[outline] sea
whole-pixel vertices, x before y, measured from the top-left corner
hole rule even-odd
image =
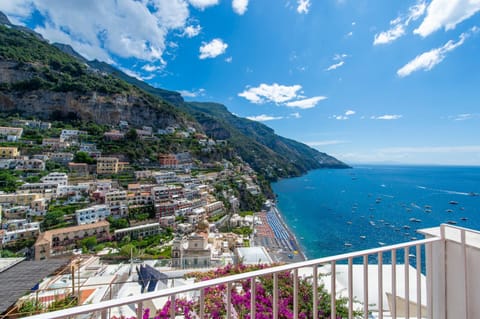
[[[300,177],[285,179],[271,184],[277,197],[277,207],[286,223],[294,234],[307,258],[312,259],[387,245],[400,243],[425,238],[416,230],[437,226],[447,222],[463,227],[480,230],[480,167],[400,166],[371,166],[363,165],[348,169],[323,169],[311,171],[307,174]]]

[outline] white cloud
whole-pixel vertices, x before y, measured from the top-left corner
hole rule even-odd
[[[283,103],[291,100],[297,97],[297,92],[303,87],[299,85],[286,86],[275,83],[271,85],[266,84],[262,83],[257,87],[251,87],[244,91],[238,94],[238,96],[243,97],[253,103],[258,104],[269,102],[277,103]]]
[[[193,6],[198,9],[203,10],[208,7],[217,5],[219,2],[219,0],[189,0],[189,3]]]
[[[149,80],[156,76],[153,74],[146,76],[144,76],[138,72],[132,70],[119,66],[117,67],[126,74],[132,77],[136,78],[141,81]]]
[[[202,88],[194,91],[184,90],[178,90],[179,93],[184,97],[189,97],[191,98],[205,95],[205,89]]]
[[[337,63],[329,66],[326,70],[327,71],[335,70],[336,69],[344,65],[345,62],[343,61],[341,61]]]
[[[247,119],[254,121],[258,121],[262,122],[264,121],[279,120],[283,118],[284,117],[276,117],[263,114],[262,115],[254,116],[248,116]]]
[[[290,116],[291,118],[295,118],[297,119],[301,118],[301,116],[299,112],[293,112],[295,113],[291,113]]]
[[[394,27],[388,30],[375,35],[373,44],[375,45],[382,44],[386,44],[391,42],[397,39],[405,34],[405,30],[403,25],[398,24]]]
[[[334,61],[339,61],[343,60],[348,57],[348,55],[344,53],[342,54],[335,54],[333,58]]]
[[[328,118],[332,118],[338,120],[347,120],[351,118],[349,117],[357,113],[353,110],[346,110],[344,114],[340,115],[334,115]]]
[[[297,9],[296,9],[298,13],[303,14],[307,14],[311,5],[310,0],[297,0],[297,5],[298,3]]]
[[[348,37],[349,37],[353,36],[353,32],[351,31],[345,35]]]
[[[224,54],[228,46],[228,44],[224,43],[222,39],[218,38],[216,38],[211,41],[207,43],[202,41],[202,45],[199,50],[200,52],[199,58],[202,59],[210,58],[214,58],[222,54]]]
[[[142,65],[142,70],[146,71],[147,72],[154,72],[163,70],[165,66],[164,64],[160,65],[155,65],[147,64],[143,66]]]
[[[233,58],[232,56],[225,58],[225,62],[230,63],[232,62]]]
[[[19,0],[10,0],[6,1],[0,1],[0,11],[1,11],[9,16],[9,20],[14,24],[19,21],[17,18],[23,18],[28,16],[32,13],[33,9],[33,5],[31,1]]]
[[[372,116],[371,119],[376,120],[397,120],[403,117],[402,115],[394,114],[384,114],[386,115],[376,116]]]
[[[453,118],[456,121],[462,121],[467,120],[476,119],[480,118],[480,114],[476,113],[462,113],[464,114],[459,114],[449,118]]]
[[[302,86],[297,84],[298,85],[287,86],[274,83],[270,85],[262,83],[257,87],[249,87],[237,95],[246,99],[252,103],[258,104],[269,103],[281,104],[288,107],[294,107],[304,109],[313,108],[321,101],[328,98],[324,96],[316,96],[307,98],[301,93]]]
[[[457,43],[451,40],[446,43],[441,47],[430,50],[419,55],[405,65],[397,71],[397,75],[401,77],[405,77],[416,71],[421,70],[429,71],[435,66],[444,60],[448,52],[452,51],[463,44],[465,40],[469,37],[472,32],[477,32],[478,28],[474,27],[468,32],[461,34]]]
[[[285,105],[289,107],[297,107],[302,109],[306,109],[315,107],[320,101],[327,99],[327,97],[323,96],[316,96],[310,98],[299,100],[287,102]]]
[[[413,32],[423,37],[427,36],[441,28],[448,30],[454,29],[456,25],[476,14],[480,9],[480,1],[476,0],[432,0],[427,9],[427,13],[425,18],[417,29]]]
[[[338,62],[333,64],[324,70],[326,71],[331,71],[336,69],[344,65],[345,63],[345,61],[344,61],[348,56],[348,55],[344,53],[342,54],[335,54],[333,58],[333,61],[340,61]]]
[[[426,9],[426,5],[425,0],[419,1],[408,9],[408,14],[399,16],[390,22],[391,26],[389,30],[381,32],[375,35],[373,44],[376,45],[383,44],[387,44],[394,41],[402,36],[406,34],[406,28],[410,23],[410,22],[418,19],[424,14]]]
[[[185,27],[183,34],[185,36],[189,38],[191,38],[197,36],[199,33],[200,35],[201,29],[202,29],[200,25],[192,25]]]
[[[338,140],[326,140],[324,141],[319,141],[305,142],[306,145],[313,147],[324,146],[331,145],[335,145],[347,143],[346,141]]]
[[[142,1],[128,0],[118,1],[114,0],[92,1],[65,1],[27,0],[25,1],[0,1],[0,8],[8,14],[19,15],[26,19],[36,10],[45,20],[44,24],[34,29],[50,41],[70,44],[76,51],[90,59],[97,59],[111,63],[112,56],[127,58],[135,58],[150,62],[161,60],[166,47],[165,40],[169,31],[183,28],[189,16],[188,5],[185,0],[156,0]]]
[[[249,0],[233,0],[232,3],[232,7],[234,12],[240,15],[243,15],[247,10]]]

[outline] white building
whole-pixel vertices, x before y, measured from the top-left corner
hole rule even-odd
[[[96,205],[83,209],[77,210],[75,212],[78,225],[81,225],[95,223],[99,221],[105,220],[107,217],[111,215],[111,211],[109,205]]]
[[[9,223],[3,234],[2,243],[4,245],[18,240],[27,239],[32,239],[37,237],[40,231],[40,222],[33,222],[29,223],[25,220],[14,220]]]
[[[89,185],[87,184],[80,184],[78,185],[69,185],[59,186],[57,189],[57,195],[61,197],[68,196],[80,196],[83,194],[87,194],[89,189]]]
[[[23,132],[23,128],[9,127],[0,127],[0,136],[5,137],[6,137],[7,141],[9,141],[13,142],[18,141],[21,137]]]
[[[153,176],[154,176],[155,179],[157,184],[163,184],[174,183],[178,181],[178,179],[175,172],[171,171],[168,171],[164,172],[155,172]]]
[[[44,183],[51,183],[56,184],[59,186],[64,186],[68,185],[68,175],[65,173],[57,172],[53,172],[41,178],[41,181]]]
[[[86,135],[87,133],[88,132],[77,130],[73,130],[63,129],[60,136],[60,140],[63,141],[71,139],[79,136],[80,135]]]

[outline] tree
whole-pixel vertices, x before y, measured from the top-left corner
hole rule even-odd
[[[132,256],[136,256],[138,252],[137,248],[132,244],[128,244],[121,247],[120,251],[120,255],[130,258]]]
[[[97,244],[97,240],[95,236],[91,236],[85,238],[80,241],[80,245],[83,249],[84,248],[89,251],[93,249]]]
[[[138,134],[136,130],[132,128],[125,134],[125,139],[131,141],[136,141],[138,138]]]
[[[18,177],[10,171],[8,170],[0,170],[0,190],[2,191],[9,192],[13,192],[17,189],[15,188],[20,184],[18,181]]]
[[[64,222],[64,212],[61,210],[53,210],[48,212],[47,213],[42,223],[42,225],[43,229],[47,230],[53,228],[58,225]]]
[[[95,162],[95,160],[86,152],[80,151],[76,153],[75,153],[74,157],[73,162],[77,163],[81,163],[94,164]]]

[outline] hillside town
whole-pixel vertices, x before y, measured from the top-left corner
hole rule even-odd
[[[127,157],[97,145],[95,141],[122,143],[133,134],[135,140],[159,143],[160,138],[180,140],[188,138],[190,146],[194,142],[203,155],[229,145],[224,141],[210,139],[193,128],[168,127],[154,132],[151,127],[132,128],[123,120],[114,128],[107,129],[99,136],[92,136],[88,131],[61,126],[61,122],[52,123],[36,120],[4,119],[0,128],[0,189],[0,242],[3,271],[21,260],[48,261],[63,260],[65,268],[55,279],[43,280],[42,289],[56,291],[49,293],[45,291],[46,305],[59,298],[50,296],[58,293],[59,280],[67,274],[70,284],[61,286],[61,290],[75,283],[71,273],[73,268],[78,269],[78,285],[88,284],[87,279],[101,281],[94,291],[119,280],[138,281],[138,273],[132,274],[133,263],[153,268],[159,265],[170,271],[187,271],[196,268],[209,268],[238,263],[271,263],[273,259],[261,242],[267,225],[260,225],[262,220],[255,216],[271,206],[261,190],[254,170],[240,159],[201,162],[184,149],[176,153],[157,153],[156,160],[142,159],[144,164],[130,163]],[[259,226],[259,238],[254,237],[255,223]],[[104,271],[113,267],[111,274],[106,280]],[[91,274],[92,269],[102,270]],[[92,298],[100,298],[92,293]]]
[[[117,255],[122,244],[157,236],[160,240],[147,248],[141,257],[180,258],[186,262],[192,257],[199,257],[191,262],[206,265],[215,260],[234,260],[234,248],[249,245],[254,212],[241,213],[239,199],[227,184],[232,181],[253,196],[262,196],[253,170],[245,163],[234,165],[226,160],[216,163],[199,163],[187,152],[164,154],[158,154],[158,163],[149,163],[150,169],[134,169],[124,158],[101,152],[95,143],[88,142],[89,133],[76,129],[61,129],[59,137],[43,138],[37,153],[26,155],[21,151],[23,144],[33,143],[22,136],[24,130],[44,131],[51,130],[52,123],[32,120],[15,120],[10,127],[0,127],[0,137],[3,141],[0,150],[0,166],[3,171],[21,172],[15,191],[0,193],[1,220],[0,241],[2,248],[7,251],[40,260],[77,252],[97,252],[101,249],[107,249],[112,256]],[[168,135],[177,138],[194,138],[204,153],[227,142],[209,139],[191,127],[183,130],[171,126],[153,133],[151,126],[133,130],[139,139],[154,139],[159,135]],[[103,133],[103,139],[121,141],[131,130],[125,121],[121,121],[117,128]],[[189,247],[201,238],[202,254]],[[89,161],[75,161],[80,156],[87,157]],[[219,193],[219,185],[226,185]],[[226,232],[218,230],[234,230]]]

